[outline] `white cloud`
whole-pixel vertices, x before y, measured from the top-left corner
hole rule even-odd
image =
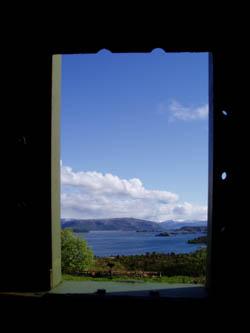
[[[73,172],[72,168],[61,164],[61,181],[62,185],[61,202],[61,216],[65,218],[101,218],[124,217],[131,217],[144,219],[159,222],[170,219],[180,220],[191,219],[195,219],[206,220],[207,207],[203,206],[196,206],[186,202],[183,204],[178,203],[179,199],[178,195],[167,191],[153,190],[146,189],[138,178],[126,179],[121,179],[117,176],[110,174],[102,174],[94,171],[82,172]]]
[[[155,221],[162,222],[160,221],[171,220],[175,220],[179,221],[188,220],[207,220],[207,206],[198,206],[188,202],[184,202],[183,204],[174,204],[158,206],[157,209],[157,213],[155,217]]]
[[[194,107],[184,106],[176,100],[172,100],[169,104],[160,103],[158,107],[158,113],[162,114],[164,113],[168,113],[169,117],[169,122],[178,121],[176,120],[183,121],[191,121],[198,120],[207,119],[208,115],[208,104],[203,105],[198,107]]]
[[[104,175],[95,171],[81,172],[74,173],[71,167],[65,166],[61,166],[61,183],[64,185],[69,185],[78,187],[79,189],[88,193],[92,193],[97,195],[116,196],[123,196],[133,199],[153,200],[160,201],[166,203],[170,203],[175,202],[180,198],[176,194],[166,191],[153,190],[149,190],[145,189],[142,183],[138,178],[133,178],[128,180],[124,179],[121,179],[117,176],[108,173]]]

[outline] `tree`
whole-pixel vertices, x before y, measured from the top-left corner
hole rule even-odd
[[[89,268],[93,262],[94,255],[92,250],[87,244],[87,243],[83,238],[79,236],[74,236],[72,228],[66,228],[61,230],[61,246],[62,268],[62,273],[76,273]]]

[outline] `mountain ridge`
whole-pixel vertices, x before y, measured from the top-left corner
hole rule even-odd
[[[73,231],[77,232],[86,231],[103,230],[136,231],[162,231],[163,229],[158,223],[151,221],[144,220],[140,219],[130,218],[107,218],[105,219],[61,219],[62,228],[68,227],[73,229]]]
[[[78,232],[95,231],[99,230],[108,231],[141,231],[150,232],[148,231],[157,232],[173,229],[180,228],[184,226],[195,225],[201,225],[205,226],[207,222],[203,221],[187,221],[179,222],[172,220],[161,222],[157,222],[140,219],[133,218],[129,217],[123,218],[115,218],[93,219],[79,219],[61,218],[61,225],[62,229],[67,228],[72,228],[74,232]]]
[[[207,226],[207,221],[199,220],[190,220],[182,221],[168,220],[160,223],[164,229],[168,230],[177,229],[188,226]]]

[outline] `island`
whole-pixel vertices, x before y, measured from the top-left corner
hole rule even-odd
[[[199,237],[189,240],[188,241],[189,244],[207,244],[207,236],[202,236],[200,237]]]
[[[163,232],[159,234],[154,235],[157,236],[165,237],[169,237],[172,235],[168,232]]]
[[[207,227],[205,226],[184,226],[179,229],[170,230],[170,232],[162,232],[158,234],[154,235],[157,236],[168,237],[178,235],[182,235],[193,234],[202,233],[206,234],[207,232]],[[198,241],[198,240],[203,238],[204,237],[199,237],[198,239],[197,237],[197,243]],[[206,238],[205,236],[204,238]]]

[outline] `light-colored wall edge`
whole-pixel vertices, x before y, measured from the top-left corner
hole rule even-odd
[[[50,280],[51,289],[58,285],[61,281],[61,239],[60,208],[60,117],[61,95],[61,55],[52,55],[52,96],[51,107],[52,111],[51,118],[52,116],[51,123],[51,179],[51,228],[52,235],[51,239],[52,243],[52,268]]]
[[[212,289],[212,266],[211,268],[213,252],[212,251],[212,233],[213,211],[213,184],[214,162],[213,156],[214,152],[213,150],[214,144],[214,97],[213,86],[214,82],[213,77],[213,54],[211,51],[209,54],[209,149],[208,182],[208,236],[207,234],[208,240],[207,248],[206,269],[206,285],[207,289]]]

